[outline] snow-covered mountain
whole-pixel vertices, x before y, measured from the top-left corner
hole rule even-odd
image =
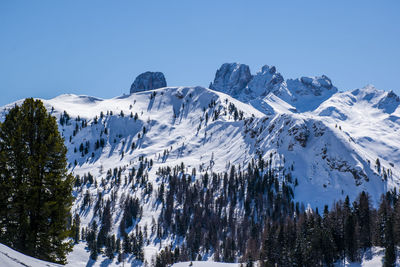
[[[157,219],[161,211],[155,194],[147,194],[150,187],[153,192],[157,191],[161,183],[158,168],[183,164],[188,172],[196,167],[196,178],[208,173],[228,171],[232,165],[246,166],[253,159],[263,158],[275,171],[281,181],[286,181],[289,172],[293,181],[294,199],[312,207],[322,208],[349,195],[352,200],[362,191],[368,191],[374,203],[378,201],[381,194],[400,186],[400,138],[398,134],[400,125],[400,99],[392,91],[386,92],[370,86],[352,91],[339,92],[326,75],[285,80],[275,67],[264,66],[257,74],[251,75],[249,67],[242,64],[234,63],[222,65],[209,89],[202,87],[156,87],[166,85],[164,76],[158,73],[139,76],[132,87],[133,93],[109,99],[67,94],[43,101],[49,112],[56,116],[68,150],[69,169],[75,175],[95,182],[79,186],[74,192],[76,199],[73,210],[81,215],[81,226],[88,226],[96,217],[95,205],[85,205],[85,195],[90,195],[93,202],[100,193],[103,199],[113,198],[118,204],[111,210],[114,225],[119,225],[122,215],[122,200],[129,196],[139,198],[143,209],[142,219],[136,223],[144,229]],[[128,179],[134,167],[137,171],[146,159],[145,169],[148,186],[135,188],[124,182],[115,190],[111,176],[118,176],[122,179]],[[172,236],[158,244],[148,229],[149,240],[145,247],[145,259],[151,263],[151,258],[163,245],[174,241]],[[72,265],[89,261],[83,245],[77,245],[69,261]],[[0,118],[2,121],[7,111],[24,100],[2,107]],[[113,227],[113,231],[118,237],[118,227]],[[102,189],[94,184],[103,184]]]
[[[270,103],[271,94],[278,97],[290,106],[289,111],[296,112],[302,112],[314,110],[324,101],[337,92],[337,88],[333,86],[331,80],[325,75],[313,77],[303,77],[296,79],[290,79],[284,80],[283,76],[275,69],[277,67],[265,65],[255,75],[251,75],[249,66],[237,63],[225,63],[217,71],[215,77],[214,82],[210,84],[210,88],[230,95],[246,103],[249,103],[267,114],[272,114],[276,111]]]

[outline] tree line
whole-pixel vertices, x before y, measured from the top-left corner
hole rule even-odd
[[[251,161],[245,168],[238,165],[232,165],[228,172],[216,173],[208,172],[198,175],[195,167],[189,173],[183,162],[178,166],[158,168],[157,174],[161,179],[158,188],[149,192],[156,200],[157,205],[161,210],[160,216],[147,227],[137,227],[141,218],[142,204],[139,199],[121,195],[123,212],[119,224],[119,234],[117,239],[108,231],[103,230],[104,220],[110,221],[109,206],[113,207],[113,200],[103,200],[100,193],[96,202],[103,203],[96,206],[99,225],[96,221],[82,231],[82,239],[88,242],[92,257],[96,258],[99,253],[103,253],[113,259],[116,255],[120,261],[128,255],[133,255],[136,260],[143,261],[143,248],[146,243],[153,242],[163,248],[155,259],[154,266],[166,266],[180,261],[207,260],[209,255],[213,255],[213,260],[224,262],[240,262],[251,267],[255,262],[259,262],[260,266],[332,266],[336,262],[345,260],[360,261],[365,252],[374,246],[385,247],[385,266],[393,266],[396,258],[395,246],[400,245],[400,199],[396,192],[387,193],[382,198],[377,210],[372,204],[368,193],[363,192],[351,203],[349,197],[325,207],[322,212],[317,209],[306,208],[303,204],[293,201],[297,179],[293,179],[290,172],[279,172],[272,167],[270,161],[266,161],[261,158]],[[140,181],[146,174],[142,171],[136,171],[132,168],[128,184],[133,189],[147,186]],[[115,169],[110,179],[117,181],[119,169]],[[111,189],[119,183],[111,183]],[[142,163],[138,170],[145,169]],[[164,243],[169,238],[172,243]]]
[[[182,167],[160,169],[159,173],[164,177],[165,186],[162,184],[158,192],[159,199],[162,204],[162,210],[159,221],[162,227],[158,234],[160,239],[169,235],[185,238],[183,243],[169,245],[157,255],[155,266],[165,266],[180,261],[205,260],[208,255],[213,255],[215,261],[244,263],[248,266],[253,266],[254,262],[259,262],[259,266],[332,266],[335,262],[347,260],[352,261],[360,261],[365,252],[374,246],[385,247],[384,266],[394,266],[396,258],[396,246],[400,246],[400,196],[395,192],[389,192],[382,197],[377,209],[372,205],[369,194],[362,191],[352,204],[348,196],[344,200],[333,203],[330,210],[326,204],[322,212],[317,209],[305,208],[303,204],[293,202],[293,186],[290,173],[284,178],[279,180],[276,173],[261,160],[257,165],[253,160],[244,171],[232,165],[229,173],[205,175],[197,179],[184,172]]]

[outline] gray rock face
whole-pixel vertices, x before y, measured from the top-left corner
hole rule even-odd
[[[331,80],[325,75],[312,77],[303,77],[295,79],[289,79],[285,80],[282,75],[278,72],[274,66],[265,65],[255,75],[251,75],[250,70],[248,65],[236,63],[224,63],[217,71],[213,83],[210,84],[210,88],[227,94],[244,102],[252,103],[253,106],[260,108],[266,113],[273,112],[273,108],[266,103],[271,100],[268,95],[272,94],[292,106],[296,112],[304,112],[314,110],[322,103],[339,90],[333,85]]]
[[[166,80],[163,73],[161,72],[152,72],[148,71],[137,76],[130,89],[130,93],[132,93],[150,90],[165,87],[167,86]]]
[[[250,70],[248,65],[236,63],[225,63],[217,70],[214,81],[210,86],[211,89],[225,93],[230,95],[234,97],[238,96],[248,84],[252,77]]]
[[[277,72],[275,67],[266,65],[262,67],[260,71],[255,74],[257,75],[252,76],[248,65],[236,63],[224,63],[217,71],[213,83],[210,84],[210,88],[219,91],[223,92],[246,101],[260,96],[264,96],[279,89],[280,85],[285,81],[279,72]]]
[[[251,80],[248,84],[247,86],[250,91],[256,96],[264,96],[271,92],[274,92],[284,80],[282,76],[279,72],[277,72],[275,67],[274,66],[268,67],[270,66],[266,65],[261,68],[261,69]]]
[[[385,112],[390,114],[394,112],[398,107],[400,104],[400,99],[393,91],[389,91],[375,106],[380,109],[384,110]]]
[[[289,89],[295,94],[300,95],[308,95],[321,96],[327,94],[331,95],[337,92],[337,88],[333,86],[331,80],[327,76],[324,75],[316,77],[302,77],[299,79],[291,79],[287,80],[287,84]]]

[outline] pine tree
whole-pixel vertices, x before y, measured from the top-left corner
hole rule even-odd
[[[394,231],[394,237],[395,245],[397,245],[397,247],[400,243],[400,199],[397,199],[397,200],[394,206],[394,212],[393,216],[394,226],[393,233]]]
[[[97,260],[98,255],[98,251],[97,247],[96,242],[94,242],[94,246],[93,247],[90,251],[90,258],[95,261]]]
[[[68,220],[73,199],[72,194],[73,178],[67,171],[66,150],[63,139],[58,131],[56,119],[49,114],[41,101],[30,98],[25,100],[21,106],[16,106],[9,111],[0,127],[0,193],[1,197],[0,218],[0,241],[26,254],[45,260],[62,263],[66,262],[66,254],[71,248],[71,243],[65,241],[69,234],[67,230]],[[68,124],[69,116],[65,112],[64,119]]]
[[[355,230],[354,232],[355,226],[354,216],[350,205],[349,198],[350,197],[346,196],[344,204],[344,234],[345,250],[346,256],[348,256],[351,262],[356,260],[356,245]]]
[[[114,245],[111,237],[107,237],[106,242],[106,246],[105,253],[108,258],[112,260],[113,259],[115,255],[114,254],[115,244]],[[115,238],[114,241],[115,242]]]
[[[363,191],[359,196],[358,199],[358,203],[356,208],[357,222],[358,220],[359,230],[359,237],[360,247],[363,249],[369,248],[371,245],[371,233],[370,226],[371,222],[370,221],[370,204],[369,195]]]
[[[123,240],[122,247],[124,255],[125,254],[130,254],[132,251],[130,240],[129,236],[126,234],[125,233]]]
[[[75,245],[76,244],[79,243],[80,235],[80,216],[76,213],[74,217],[73,223],[73,227],[71,229],[71,235],[74,240]]]
[[[393,220],[391,215],[387,215],[389,216],[386,218],[385,229],[385,253],[383,265],[385,267],[395,267],[396,255],[394,242],[393,231]]]

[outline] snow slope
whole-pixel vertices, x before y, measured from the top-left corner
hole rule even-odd
[[[50,100],[44,100],[45,105],[58,117],[65,111],[72,117],[69,124],[60,127],[69,149],[68,157],[73,173],[82,176],[90,171],[100,183],[101,178],[105,178],[107,170],[111,168],[137,165],[140,156],[153,159],[154,167],[149,172],[150,181],[154,183],[156,170],[161,166],[174,166],[184,162],[188,169],[201,166],[206,170],[211,168],[211,159],[213,171],[225,171],[229,164],[237,164],[246,165],[248,161],[260,154],[268,160],[273,154],[272,164],[283,171],[290,168],[293,175],[300,182],[295,191],[295,199],[315,207],[322,207],[348,195],[353,198],[363,190],[367,190],[375,201],[379,200],[380,194],[399,185],[399,170],[396,162],[400,162],[400,139],[396,134],[399,128],[398,122],[392,119],[397,115],[387,113],[377,107],[385,99],[371,99],[367,105],[363,97],[354,98],[354,92],[337,93],[313,112],[295,113],[291,112],[290,105],[274,95],[266,96],[270,101],[276,103],[273,115],[265,115],[252,106],[241,102],[225,94],[200,87],[168,87],[160,89],[133,94],[110,99],[100,99],[86,96],[62,95]],[[108,133],[105,148],[95,150],[94,145],[107,127]],[[234,104],[243,114],[244,119],[235,121],[233,114],[228,113],[230,103]],[[89,126],[79,130],[74,137],[73,132],[80,123],[74,120],[79,116],[81,120],[87,120]],[[88,141],[91,145],[88,154],[82,157],[78,146]],[[381,166],[380,170],[376,169],[375,162],[379,158]],[[369,87],[357,91],[368,94]],[[136,121],[129,116],[136,113],[139,117]],[[213,119],[215,112],[221,113],[217,120]],[[142,132],[144,126],[147,132],[144,136],[138,137]],[[137,149],[130,149],[134,142]],[[113,115],[105,115],[112,110]],[[205,113],[209,118],[206,124]],[[97,115],[98,123],[93,122]],[[215,107],[209,104],[215,101]],[[101,111],[105,116],[100,118]],[[123,176],[129,171],[125,169]],[[164,157],[164,151],[169,152]],[[120,116],[122,110],[124,117]]]
[[[172,266],[175,267],[239,267],[240,265],[241,264],[234,263],[230,263],[204,262],[194,261],[192,262],[187,262],[177,263]]]
[[[0,266],[5,267],[51,267],[62,266],[60,265],[43,261],[27,256],[12,249],[0,243]],[[379,248],[372,248],[372,250],[364,256],[361,263],[337,263],[334,265],[338,267],[345,266],[362,266],[364,267],[381,266],[385,249]],[[84,256],[78,257],[69,257],[69,262],[68,266],[121,266],[121,263],[117,264],[111,262],[107,259],[102,259],[95,262],[88,260]],[[192,262],[183,262],[174,264],[172,267],[238,267],[241,265],[237,263],[226,263],[206,262],[194,261]],[[399,266],[398,261],[396,266]]]
[[[48,267],[52,267],[63,266],[61,265],[47,262],[34,258],[27,256],[12,249],[2,244],[0,244],[0,266],[5,267],[42,267],[46,266]]]
[[[123,179],[128,176],[133,167],[137,169],[145,157],[154,163],[145,170],[153,191],[157,190],[160,182],[156,173],[159,167],[180,165],[183,161],[187,172],[196,167],[198,176],[208,172],[221,172],[229,169],[232,164],[246,166],[249,161],[260,156],[271,164],[283,182],[289,172],[299,183],[294,188],[295,200],[322,209],[324,205],[342,199],[349,194],[351,201],[363,190],[368,191],[376,204],[381,194],[400,185],[400,137],[398,133],[400,125],[399,99],[394,93],[377,90],[371,86],[347,92],[337,92],[327,77],[303,78],[291,81],[281,81],[275,70],[264,68],[259,74],[276,81],[267,95],[257,91],[259,96],[245,103],[224,93],[201,87],[168,87],[107,99],[101,99],[88,96],[64,95],[48,100],[42,100],[49,111],[61,122],[61,118],[66,122],[58,127],[64,137],[68,152],[69,169],[73,174],[82,178],[90,172],[97,184],[105,183],[104,190],[92,184],[83,185],[73,192],[76,198],[73,210],[81,215],[81,226],[88,226],[95,217],[94,202],[83,208],[84,196],[87,192],[93,201],[99,193],[106,200],[114,197],[116,204],[112,211],[114,227],[112,231],[118,236],[118,226],[121,219],[123,199],[128,195],[138,197],[143,207],[143,218],[137,223],[141,227],[149,226],[161,214],[154,195],[145,194],[145,188],[133,188],[123,182],[117,189],[112,187],[113,182],[108,177],[108,171],[117,168]],[[79,243],[68,257],[70,267],[88,264],[95,266],[116,264],[116,258],[112,261],[100,256],[97,262],[91,262],[84,243]],[[148,230],[149,242],[145,247],[145,259],[151,266],[152,258],[159,249],[173,241],[170,236],[161,243]],[[6,111],[22,101],[3,106],[0,112],[0,120],[4,120]],[[250,87],[264,82],[258,77]],[[126,259],[132,265],[138,264],[132,259]],[[221,84],[229,84],[230,80],[221,80]],[[104,142],[102,146],[96,145],[100,141]],[[66,113],[70,119],[65,121]],[[233,78],[242,81],[239,76]]]

